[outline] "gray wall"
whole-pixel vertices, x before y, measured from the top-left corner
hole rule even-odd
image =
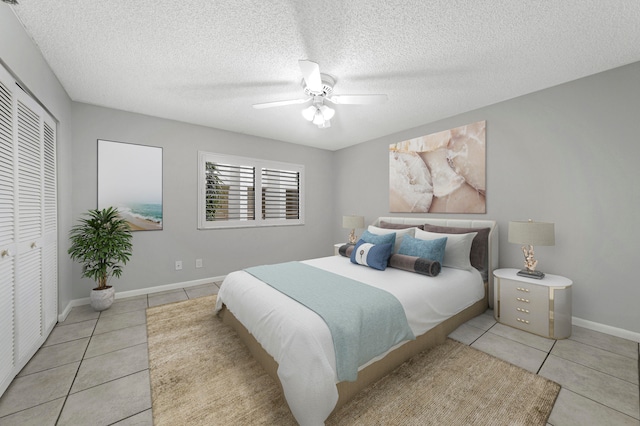
[[[510,220],[554,221],[556,230],[556,246],[535,248],[540,270],[573,279],[573,315],[578,318],[640,333],[640,280],[635,269],[638,258],[640,231],[637,217],[640,211],[639,169],[640,151],[640,62],[585,78],[338,151],[335,158],[336,182],[336,214],[333,219],[334,239],[344,241],[344,231],[339,228],[339,215],[353,213],[365,215],[367,224],[379,216],[390,215],[388,204],[388,144],[482,120],[487,120],[487,213],[483,215],[448,215],[455,218],[477,217],[497,220],[500,228],[500,266],[521,268],[523,261],[519,246],[507,242],[507,227]]]
[[[72,222],[71,209],[72,180],[71,175],[71,129],[70,125],[71,107],[71,100],[45,61],[40,52],[26,33],[8,5],[0,3],[0,58],[8,67],[50,111],[58,123],[57,130],[58,194],[58,227],[59,241],[58,284],[59,288],[58,297],[59,310],[63,309],[72,298],[71,293],[71,263],[66,254],[68,246],[67,234]]]
[[[97,139],[102,139],[163,147],[163,230],[134,232],[132,261],[126,265],[122,277],[114,282],[118,292],[221,276],[238,269],[252,265],[325,256],[332,254],[333,248],[332,232],[327,232],[333,221],[332,170],[333,152],[327,151],[136,114],[74,102],[72,111],[73,133],[73,179],[76,183],[73,194],[73,218],[90,209],[97,208]],[[197,154],[199,150],[295,163],[304,165],[306,183],[305,226],[294,226],[214,230],[197,230]],[[73,298],[86,298],[92,282],[80,279],[80,265],[74,265]],[[183,260],[183,270],[175,271],[175,260]],[[196,258],[203,259],[204,268],[195,269]]]

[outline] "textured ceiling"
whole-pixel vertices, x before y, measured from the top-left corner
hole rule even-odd
[[[216,0],[135,0],[88,1],[84,0],[21,0],[13,9],[74,102],[76,101],[333,150],[376,138],[640,60],[640,0],[414,0],[327,0]],[[338,105],[329,129],[320,129],[302,118],[300,104],[256,111],[251,104],[303,97],[298,59],[308,59],[319,63],[321,71],[336,77],[335,94],[388,94],[387,104],[366,106]]]

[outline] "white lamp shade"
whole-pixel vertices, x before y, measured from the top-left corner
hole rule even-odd
[[[343,216],[343,228],[352,229],[360,229],[364,228],[364,217],[362,216]]]
[[[509,222],[508,235],[508,241],[511,243],[522,244],[536,246],[551,246],[555,245],[554,223],[538,222],[530,221],[513,221]]]
[[[321,111],[318,109],[317,109],[313,118],[313,124],[315,124],[319,126],[325,123],[323,122],[325,121]]]
[[[323,105],[319,108],[322,113],[323,116],[325,121],[331,120],[335,114],[335,110],[325,105]]]
[[[316,113],[317,108],[313,105],[306,108],[301,111],[301,112],[303,116],[307,121],[311,121],[313,120]]]

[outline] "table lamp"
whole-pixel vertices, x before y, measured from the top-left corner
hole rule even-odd
[[[351,229],[348,242],[350,244],[354,244],[357,242],[357,238],[355,234],[355,230],[356,228],[360,229],[364,228],[364,216],[356,216],[352,215],[350,216],[343,216],[343,223],[342,227],[344,228]]]
[[[522,249],[525,260],[524,263],[525,268],[517,273],[520,276],[537,279],[541,279],[545,276],[541,271],[537,271],[536,268],[538,262],[534,257],[534,246],[551,246],[555,245],[554,223],[535,222],[530,219],[527,221],[513,221],[509,222],[508,235],[508,240],[510,243],[523,244]]]

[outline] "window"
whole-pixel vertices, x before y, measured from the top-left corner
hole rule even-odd
[[[304,224],[304,166],[293,164],[203,152],[199,152],[199,229],[207,229],[240,227],[295,225]]]

